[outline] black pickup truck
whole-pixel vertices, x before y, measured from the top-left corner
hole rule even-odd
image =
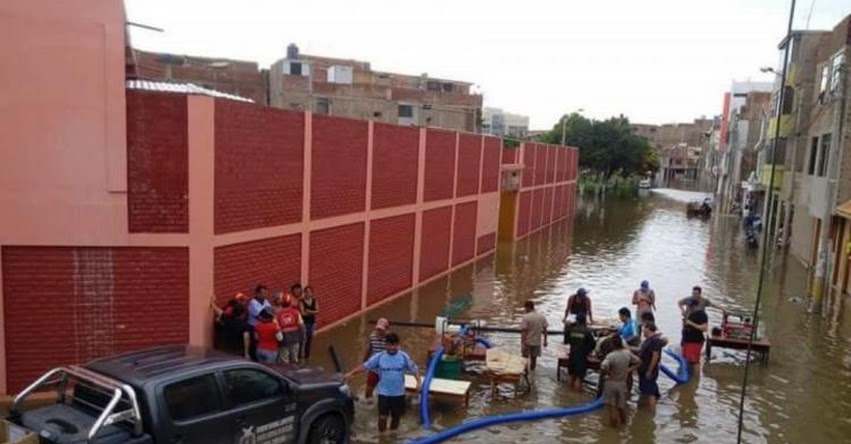
[[[170,346],[140,351],[95,360],[81,366],[66,366],[51,370],[17,396],[8,419],[19,426],[38,433],[42,444],[290,444],[347,443],[354,412],[353,399],[348,387],[340,380],[323,376],[321,369],[302,369],[286,366],[267,366],[217,352],[189,346]],[[32,392],[53,390],[58,394],[56,403],[21,412],[19,406]]]

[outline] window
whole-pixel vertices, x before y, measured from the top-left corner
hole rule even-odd
[[[411,105],[399,105],[398,108],[398,116],[401,118],[413,118],[414,116],[413,106]]]
[[[442,85],[442,91],[445,92],[449,93],[454,92],[455,88],[455,85],[451,83],[445,82]]]
[[[238,405],[247,404],[270,399],[276,397],[283,395],[283,390],[281,381],[274,377],[262,371],[250,369],[239,369],[225,372],[225,376],[227,397],[233,404]]]
[[[821,68],[821,76],[820,80],[819,93],[823,93],[827,90],[830,78],[830,68],[827,64]]]
[[[164,390],[164,397],[167,409],[172,420],[179,421],[195,418],[221,410],[216,381],[213,375],[204,375],[168,385]]]
[[[845,55],[843,51],[833,57],[832,61],[830,89],[832,92],[836,91],[839,87],[840,80],[842,79],[842,71],[845,60]]]
[[[433,91],[437,92],[441,91],[441,83],[436,81],[432,81],[430,80],[426,82],[426,89],[429,91]]]
[[[827,175],[827,169],[830,152],[831,138],[831,134],[826,134],[821,137],[820,151],[817,174],[820,178]]]
[[[330,103],[329,99],[325,98],[317,98],[315,105],[315,113],[319,114],[328,115],[330,114]]]
[[[785,86],[783,95],[782,99],[782,103],[779,103],[781,99],[781,95],[778,93],[774,95],[774,109],[778,110],[782,104],[782,107],[780,110],[780,115],[787,115],[792,113],[794,109],[795,93],[795,89],[791,86]]]
[[[807,175],[814,175],[818,153],[819,145],[819,137],[812,137],[809,155],[809,160],[807,170]]]
[[[289,74],[291,75],[295,75],[299,76],[303,75],[302,72],[302,63],[298,62],[290,62],[289,69]]]

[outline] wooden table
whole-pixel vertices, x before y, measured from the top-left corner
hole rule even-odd
[[[429,390],[430,397],[444,399],[454,402],[462,401],[464,406],[468,407],[472,383],[468,381],[458,380],[453,380],[438,378],[432,378]],[[417,387],[416,379],[411,375],[405,375],[405,387],[407,392],[417,392]]]
[[[705,352],[707,360],[711,357],[711,348],[714,347],[726,348],[738,350],[746,350],[748,347],[748,341],[743,339],[738,339],[721,336],[715,336],[709,335]],[[759,354],[761,364],[766,365],[768,364],[770,352],[770,343],[766,340],[752,341],[752,350]]]
[[[569,346],[563,346],[558,354],[557,367],[557,381],[561,381],[562,371],[567,372],[569,367]],[[588,356],[587,365],[587,370],[599,371],[601,362],[597,356],[592,354]]]

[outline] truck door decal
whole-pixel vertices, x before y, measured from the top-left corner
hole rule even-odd
[[[289,416],[278,420],[258,426],[250,426],[242,428],[242,433],[237,440],[237,444],[285,444],[291,442],[294,429],[294,416]]]

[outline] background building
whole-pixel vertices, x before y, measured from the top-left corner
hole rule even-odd
[[[368,62],[330,58],[301,54],[297,46],[292,44],[287,47],[286,57],[273,63],[268,74],[269,84],[269,104],[275,108],[307,110],[320,114],[360,119],[369,119],[392,124],[436,127],[471,132],[480,132],[482,95],[471,93],[471,83],[430,77],[425,74],[417,76],[374,71]]]
[[[483,133],[501,137],[507,137],[519,139],[523,139],[529,136],[529,117],[523,115],[510,113],[506,112],[499,108],[487,107],[483,109],[482,128]]]

